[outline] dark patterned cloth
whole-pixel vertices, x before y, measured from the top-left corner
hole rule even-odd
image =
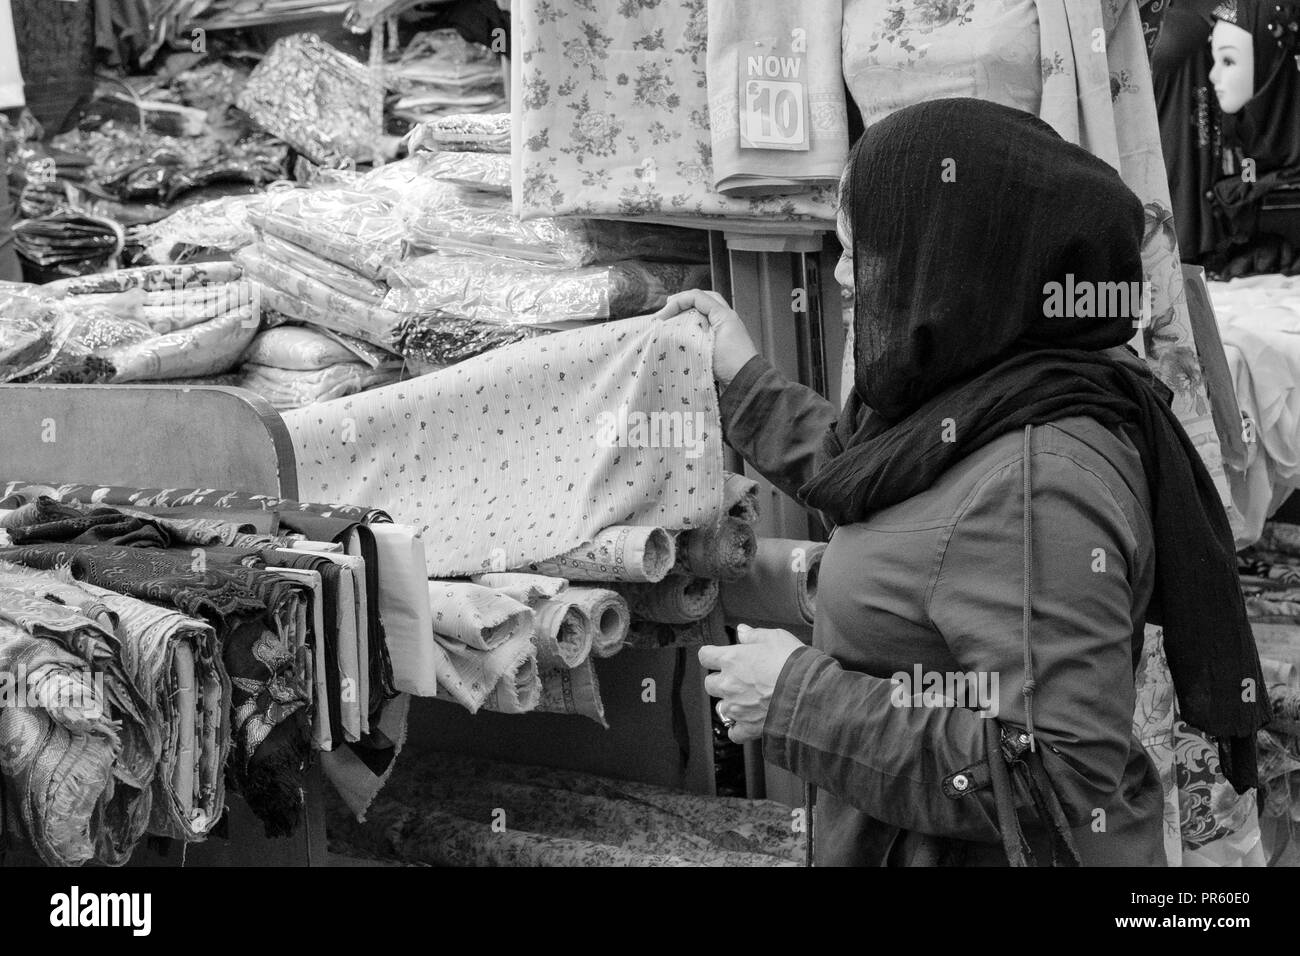
[[[191,552],[98,545],[39,544],[0,550],[0,559],[45,570],[67,565],[75,578],[118,592],[173,607],[189,615],[206,620],[217,632],[232,687],[232,751],[228,769],[231,785],[243,795],[271,837],[294,831],[301,819],[303,778],[310,752],[305,723],[310,697],[307,663],[293,633],[296,604],[304,601],[302,585],[275,574],[234,565],[214,567],[198,564]]]
[[[391,517],[382,510],[355,505],[310,503],[239,491],[211,489],[147,489],[74,483],[40,487],[42,492],[60,501],[113,505],[126,505],[143,508],[206,506],[210,508],[279,511],[299,511],[326,516],[346,517],[366,523],[391,522]],[[24,489],[40,485],[35,481],[0,480],[0,508],[11,508],[27,502],[27,496],[19,496]]]

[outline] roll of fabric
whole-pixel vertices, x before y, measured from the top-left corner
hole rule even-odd
[[[841,60],[842,0],[804,0],[796,5],[780,0],[708,0],[707,68],[714,186],[720,193],[733,196],[762,196],[803,191],[812,186],[836,185],[848,156],[848,120]],[[762,64],[774,62],[785,68],[772,80],[802,83],[805,142],[790,147],[752,148],[742,146],[742,84],[748,86],[751,74],[760,84],[767,75]],[[745,70],[758,57],[758,70]]]
[[[536,710],[541,700],[542,686],[535,658],[530,657],[524,660],[516,670],[503,676],[498,682],[482,705],[483,709],[495,712],[511,714],[521,714]]]
[[[726,516],[710,527],[689,530],[681,533],[676,540],[677,558],[672,573],[729,581],[739,580],[747,574],[753,562],[756,551],[756,538],[752,525],[740,519]]]
[[[471,581],[482,586],[492,588],[526,605],[533,606],[539,602],[556,596],[568,588],[568,581],[562,578],[521,572],[491,572],[484,574],[471,576]]]
[[[725,628],[725,620],[721,605],[717,604],[703,619],[683,624],[672,624],[636,619],[631,622],[626,642],[627,647],[637,649],[658,649],[668,647],[697,647],[705,644],[724,645],[729,643]]]
[[[95,858],[104,803],[113,790],[113,763],[122,746],[106,704],[97,694],[83,661],[50,640],[35,637],[16,626],[0,620],[0,672],[27,675],[24,684],[16,688],[25,698],[65,704],[36,707],[0,707],[0,786],[4,786],[8,809],[43,862],[50,866],[76,866]],[[79,707],[66,706],[69,701],[79,702]]]
[[[613,656],[623,647],[631,620],[627,602],[619,593],[608,589],[579,587],[565,591],[565,598],[577,604],[586,614],[591,624],[592,642],[591,656],[602,658]]]
[[[593,626],[585,610],[564,594],[539,602],[535,608],[535,628],[533,638],[536,648],[539,668],[572,668],[585,661],[591,652],[593,644]]]
[[[499,591],[473,583],[434,580],[427,584],[434,631],[472,648],[489,652],[511,638],[531,634],[534,626],[534,615],[528,606]]]
[[[756,555],[748,574],[740,580],[727,582],[722,588],[721,602],[728,620],[748,624],[787,627],[806,627],[813,624],[818,571],[825,545],[817,542],[772,538],[759,539]]]
[[[531,636],[521,635],[510,638],[489,652],[469,647],[460,642],[439,635],[435,632],[434,637],[439,653],[438,684],[453,699],[472,713],[476,713],[484,704],[503,679],[520,684],[520,670],[524,670],[525,681],[528,668],[536,669],[537,651]]]
[[[744,475],[727,472],[724,477],[723,498],[724,496],[723,511],[728,516],[738,518],[749,523],[754,523],[760,515],[758,499],[758,484],[755,480]]]
[[[527,565],[527,571],[582,581],[655,582],[662,580],[673,566],[676,556],[673,536],[663,528],[636,526],[611,526],[600,531],[592,541],[551,559]]]
[[[542,712],[581,715],[587,717],[607,729],[609,725],[606,719],[598,682],[592,661],[588,659],[572,669],[563,668],[544,670],[541,674],[541,696],[536,709]]]
[[[718,602],[719,585],[716,580],[688,576],[674,575],[655,584],[623,584],[618,586],[618,591],[626,600],[633,617],[661,623],[680,624],[699,620],[705,617]]]

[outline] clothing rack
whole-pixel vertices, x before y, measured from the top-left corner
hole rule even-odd
[[[253,393],[231,387],[183,387],[152,385],[0,385],[0,478],[50,484],[91,483],[143,487],[208,487],[243,491],[292,499],[297,497],[296,465],[287,427],[269,403]],[[325,865],[326,855],[322,776],[318,766],[309,773],[303,824],[291,837],[265,838],[261,824],[237,795],[229,794],[226,822],[204,841],[187,846],[178,841],[142,840],[130,866],[280,866]]]

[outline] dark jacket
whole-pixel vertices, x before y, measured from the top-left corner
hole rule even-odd
[[[1032,515],[1032,656],[1034,736],[1085,865],[1166,865],[1162,839],[1162,790],[1157,772],[1132,730],[1134,679],[1154,577],[1148,489],[1138,453],[1128,439],[1088,418],[1070,418],[997,439],[969,455],[924,493],[833,532],[820,569],[813,647],[799,649],[783,668],[764,730],[764,756],[819,788],[814,826],[818,865],[893,865],[926,862],[1006,865],[987,769],[983,719],[963,706],[901,706],[893,675],[900,672],[997,674],[998,719],[1012,728],[1025,728],[1023,492],[1025,449],[1029,447]],[[754,358],[721,395],[724,430],[729,444],[781,490],[791,495],[811,476],[821,440],[837,411],[812,390],[787,381],[763,359]],[[1039,862],[1050,860],[1046,833],[1025,792],[1018,792],[1019,817]]]

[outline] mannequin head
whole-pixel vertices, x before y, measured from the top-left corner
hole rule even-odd
[[[1240,111],[1254,95],[1254,82],[1255,54],[1252,35],[1241,27],[1223,20],[1217,20],[1211,36],[1211,48],[1214,64],[1209,75],[1221,109],[1226,114],[1234,114]]]

